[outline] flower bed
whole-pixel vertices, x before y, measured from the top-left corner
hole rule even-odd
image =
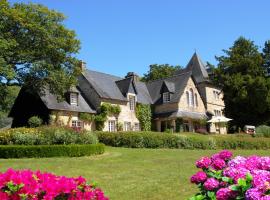
[[[57,176],[53,174],[49,173],[42,173],[39,171],[32,172],[34,171],[26,170],[16,171],[12,169],[8,169],[5,173],[0,173],[0,200],[11,200],[9,199],[17,200],[21,199],[34,200],[55,200],[53,199],[62,200],[108,200],[108,198],[104,196],[104,194],[101,189],[97,188],[93,185],[87,184],[85,179],[82,177],[74,178],[70,178],[63,176]]]
[[[224,150],[217,154],[214,154],[211,158],[207,157],[202,158],[196,162],[196,166],[202,170],[193,175],[190,179],[192,183],[197,184],[200,192],[191,198],[189,200],[232,200],[236,199],[257,200],[270,200],[270,157],[264,157],[252,156],[246,157],[238,156],[232,159],[232,153],[226,150]]]

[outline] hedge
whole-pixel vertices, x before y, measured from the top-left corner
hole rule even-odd
[[[42,157],[77,157],[95,155],[104,153],[105,149],[105,145],[103,144],[91,144],[89,145],[0,145],[0,158],[21,158]]]
[[[237,137],[232,135],[222,136],[213,135],[209,136],[208,135],[192,134],[184,134],[186,135],[178,134],[163,133],[147,132],[112,132],[114,133],[106,132],[97,132],[98,140],[106,145],[117,147],[142,148],[168,148],[191,149],[270,149],[270,139],[266,138],[239,137]]]

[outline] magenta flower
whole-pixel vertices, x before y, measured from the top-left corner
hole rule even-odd
[[[218,190],[216,194],[216,199],[219,200],[229,200],[234,199],[237,195],[237,193],[233,191],[229,188],[222,188]]]
[[[208,166],[210,166],[212,161],[211,160],[209,157],[202,157],[200,160],[196,161],[196,164],[197,168],[206,169],[210,167]]]
[[[225,161],[221,159],[215,159],[212,163],[211,167],[216,170],[220,170],[224,168],[226,165]]]
[[[205,182],[207,178],[207,174],[204,172],[200,171],[198,172],[192,176],[190,180],[192,182],[190,183],[194,183],[197,184]]]
[[[226,161],[229,160],[232,156],[233,155],[232,152],[231,152],[227,150],[224,150],[219,153],[219,158]]]
[[[219,181],[214,178],[211,178],[207,179],[205,183],[203,185],[205,190],[211,191],[218,188],[219,186]]]

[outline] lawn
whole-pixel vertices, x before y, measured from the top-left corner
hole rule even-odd
[[[90,181],[95,180],[98,184],[112,200],[128,200],[126,199],[139,200],[145,199],[150,200],[162,200],[166,199],[173,200],[182,200],[186,199],[196,192],[196,188],[189,183],[189,178],[192,173],[196,172],[194,165],[195,160],[205,155],[211,155],[217,151],[211,150],[191,150],[169,149],[138,149],[116,148],[107,147],[104,155],[91,157],[69,158],[53,158],[31,159],[0,159],[0,170],[4,171],[8,168],[22,169],[27,168],[35,170],[47,171],[55,173],[59,175],[74,176],[84,176]],[[264,155],[270,155],[269,151],[257,150],[241,150],[233,152],[236,155],[249,155],[253,154]]]

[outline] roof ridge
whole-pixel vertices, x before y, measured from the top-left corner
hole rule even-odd
[[[156,79],[157,80],[152,80],[148,82],[145,83],[150,83],[154,82],[168,79],[174,77],[189,73],[191,73],[191,71],[187,71],[182,73],[172,75],[172,76],[164,78]]]
[[[107,75],[112,76],[116,78],[123,79],[122,77],[111,74],[107,73],[94,70],[86,69],[88,72],[92,72],[90,71],[94,72]]]

